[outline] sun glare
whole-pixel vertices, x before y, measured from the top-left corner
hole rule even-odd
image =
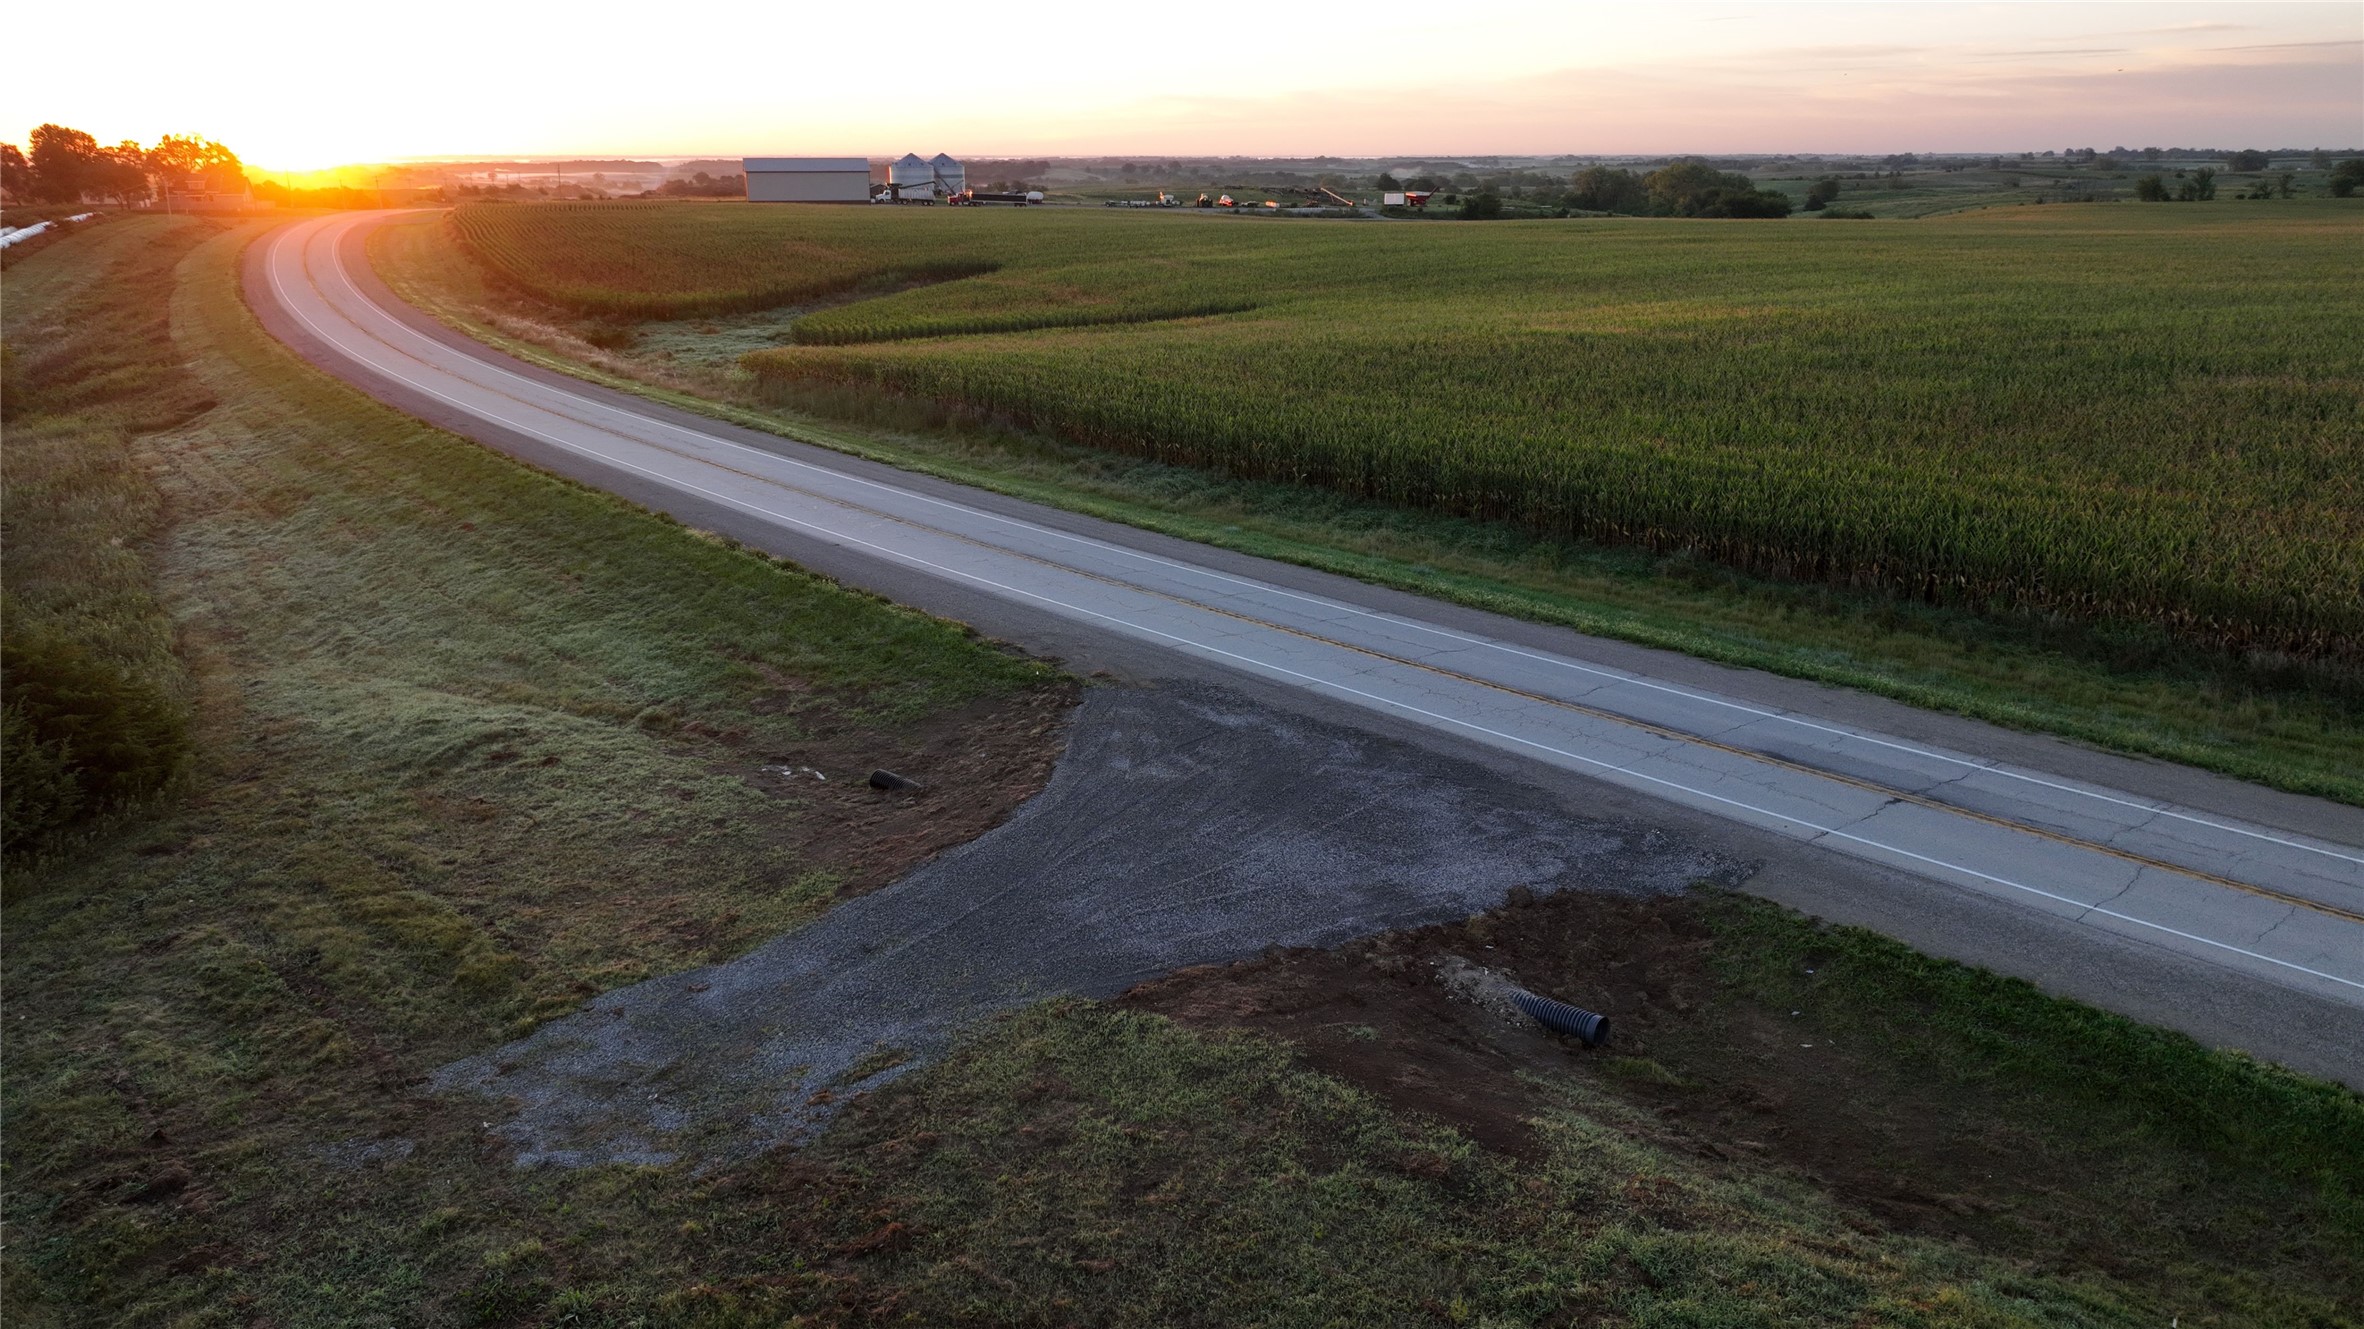
[[[893,0],[846,13],[698,1],[663,11],[593,3],[552,24],[535,12],[426,0],[392,25],[380,14],[342,16],[277,1],[235,7],[235,20],[125,49],[100,81],[53,61],[20,66],[0,94],[7,137],[49,120],[89,129],[105,141],[195,132],[230,144],[264,172],[313,172],[346,163],[457,155],[727,155],[770,152],[891,154],[924,143],[979,154],[1126,152],[1285,154],[1996,150],[2086,141],[2315,143],[2352,139],[2364,113],[2364,8],[2348,4],[1703,5],[1624,10],[1479,0],[1444,22],[1427,6],[1379,3],[1342,25],[1327,6],[1212,2],[1186,17],[1061,3],[992,10]],[[17,39],[38,46],[78,20],[55,6],[21,15]],[[928,77],[881,77],[916,40],[926,49]],[[189,69],[236,69],[237,77],[190,79]]]

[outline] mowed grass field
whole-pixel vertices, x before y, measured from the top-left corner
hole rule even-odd
[[[1932,602],[2158,624],[2211,645],[2354,662],[2364,648],[2364,340],[2353,336],[2364,209],[2305,201],[2267,206],[2017,208],[1911,225],[1829,226],[1615,219],[1479,226],[1296,222],[1048,211],[615,206],[461,208],[452,225],[472,253],[517,287],[584,312],[632,320],[880,293],[797,319],[792,344],[750,354],[747,367],[768,378],[867,385],[985,408],[1107,449],[1580,539],[1690,552],[1753,573],[1885,590]]]
[[[340,1141],[405,1129],[417,1076],[573,1008],[594,992],[739,953],[997,819],[1047,773],[1070,688],[1056,673],[935,621],[699,534],[411,421],[305,366],[261,331],[240,301],[236,261],[252,233],[185,216],[115,219],[63,239],[7,273],[5,493],[8,854],[4,922],[5,1193],[0,1318],[12,1324],[434,1323],[415,1287],[357,1288],[338,1271],[348,1238],[380,1269],[438,1183],[360,1186],[325,1154]],[[845,772],[909,763],[932,743],[961,751],[969,777],[938,806],[895,808],[784,786],[761,766],[794,760]],[[440,1241],[468,1243],[473,1223],[445,1224]]]

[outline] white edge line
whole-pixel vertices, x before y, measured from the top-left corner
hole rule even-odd
[[[903,488],[740,443],[593,398],[570,394],[573,400],[617,416],[798,468],[962,513],[1172,569],[1300,601],[1609,680],[1928,759],[1965,767],[2059,792],[2092,799],[2363,866],[2364,857],[2187,812],[2168,805],[2058,781],[1996,763],[1927,748],[1675,686],[1617,670],[1600,667],[1234,575]],[[331,266],[361,307],[402,332],[433,347],[458,354],[472,364],[546,392],[554,387],[432,338],[396,318],[357,289],[331,244]],[[363,219],[354,218],[339,231],[349,230]]]
[[[804,528],[838,544],[859,546],[886,558],[1106,623],[1135,633],[1355,697],[1439,723],[1477,733],[1715,802],[1772,821],[1778,827],[1795,826],[2080,909],[2079,919],[2096,914],[2362,991],[2364,983],[2084,902],[1962,865],[1787,815],[1593,758],[1201,643],[931,561],[751,503],[555,437],[482,410],[372,362],[332,338],[290,301],[272,266],[271,283],[282,304],[330,347],[378,372],[469,413],[575,453],[588,456],[743,511]]]

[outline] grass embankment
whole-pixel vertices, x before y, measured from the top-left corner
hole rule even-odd
[[[1288,422],[1319,401],[1335,457],[1356,456],[1350,423],[1388,455],[1438,449],[1477,426],[1622,470],[1634,445],[1675,467],[1665,494],[1811,516],[1863,484],[1906,476],[1919,496],[1900,506],[1867,489],[1847,520],[1942,544],[1915,504],[1938,503],[2008,562],[2020,545],[1986,538],[2048,511],[2068,511],[2056,551],[2093,539],[2089,573],[2182,557],[2226,521],[2277,550],[2239,575],[2257,589],[2316,585],[2330,615],[2355,579],[2356,364],[2303,260],[2356,225],[2331,205],[2270,203],[2248,210],[2067,212],[1929,223],[1844,243],[1788,228],[1617,222],[1579,228],[1232,227],[1219,219],[1094,214],[848,214],[734,209],[524,210],[499,226],[549,228],[553,263],[618,262],[636,246],[739,252],[751,227],[863,254],[943,250],[1005,262],[993,276],[835,307],[794,306],[734,319],[636,323],[503,295],[432,226],[389,227],[372,250],[397,287],[450,321],[528,354],[745,422],[1119,520],[1607,635],[1828,682],[2355,802],[2364,797],[2364,679],[2350,660],[2201,645],[2152,624],[2089,614],[2104,598],[2033,612],[1994,602],[1930,604],[1969,585],[1899,594],[1824,580],[1754,576],[1699,556],[1572,541],[1294,483],[1221,475],[1160,431],[1227,419],[1267,459],[1292,456]],[[1265,303],[1254,316],[1129,327],[1021,333],[1031,320],[1119,322],[1170,301],[1176,287],[1218,286]],[[764,351],[754,380],[731,362],[768,344],[864,329],[957,331],[999,317],[1010,333]],[[1089,446],[838,383],[845,379],[981,403],[1108,446]],[[1768,495],[1729,468],[1792,465],[1811,494]],[[1132,443],[1090,420],[1144,394],[1166,405],[1139,413]],[[2213,266],[2225,245],[2280,265],[2262,286]],[[1386,357],[1339,356],[1339,338],[1398,338]],[[639,301],[721,291],[634,285],[615,298]],[[1472,349],[1506,337],[1526,356],[1473,361]],[[1126,380],[1105,402],[1085,389],[1098,373]],[[1390,382],[1386,367],[1418,352],[1420,373]],[[2272,291],[2289,306],[2235,317]],[[1004,393],[1014,373],[1050,395]],[[2252,425],[2224,418],[2242,400]]]
[[[324,1322],[375,1303],[399,1320],[418,1276],[341,1246],[348,1209],[386,1217],[380,1183],[338,1170],[335,1142],[395,1133],[413,1112],[441,1122],[462,1173],[474,1165],[458,1115],[416,1105],[405,1088],[441,1062],[505,1039],[605,988],[731,955],[979,828],[1043,778],[1065,690],[1048,670],[967,639],[960,630],[735,549],[419,425],[306,368],[255,327],[237,293],[235,235],[186,218],[128,219],[60,244],[7,277],[11,401],[34,413],[7,430],[10,704],[20,703],[19,645],[94,659],[174,722],[194,767],[172,806],[9,871],[6,991],[9,1318],[162,1320],[241,1290],[280,1323]],[[938,806],[860,801],[864,763],[901,766],[946,736],[970,765]],[[822,765],[844,792],[789,786],[759,768],[779,762]],[[411,1255],[504,1221],[488,1210]],[[417,1192],[397,1179],[403,1206],[443,1192],[451,1172]],[[19,816],[12,735],[9,814]]]
[[[1857,930],[1821,928],[1748,898],[1718,893],[1678,901],[1549,900],[1511,906],[1470,922],[1174,976],[1125,1000],[1199,1025],[1234,1026],[1296,1042],[1303,1060],[1389,1102],[1420,1106],[1495,1146],[1494,1153],[1358,1150],[1375,1176],[1240,1176],[1229,1181],[1251,1214],[1274,1188],[1300,1187],[1299,1222],[1243,1234],[1215,1207],[1172,1220],[1213,1269],[1255,1262],[1266,1242],[1340,1269],[1340,1283],[1418,1303],[1425,1259],[1449,1260],[1463,1275],[1447,1283],[1469,1322],[1858,1323],[2352,1323],[2364,1309],[2364,1100],[1959,966]],[[1612,1046],[1582,1054],[1449,995],[1430,962],[1454,953],[1615,1017]],[[1347,1268],[1368,1244],[1351,1236],[1384,1216],[1358,1212],[1354,1184],[1385,1191],[1407,1173],[1441,1180],[1402,1271]],[[1088,1194],[1099,1173],[1085,1160],[1109,1138],[1078,1128],[1064,1166],[1035,1168],[1036,1186]],[[1192,1174],[1187,1135],[1169,1125],[1128,1146],[1168,1158],[1211,1196],[1227,1183]],[[953,1111],[897,1127],[955,1130]],[[1137,1259],[1132,1227],[1103,1246]],[[1074,1223],[1070,1249],[1090,1249],[1091,1220]],[[1063,1058],[1037,1053],[1045,1075]]]
[[[92,298],[92,292],[169,289],[175,264],[207,231],[187,224],[168,229],[113,227],[86,241],[77,262],[43,264],[8,278],[8,338],[0,353],[8,446],[0,458],[0,544],[6,547],[7,592],[0,604],[0,671],[5,673],[4,770],[0,770],[0,851],[16,857],[59,844],[63,837],[168,788],[184,770],[189,744],[189,681],[142,549],[162,527],[162,496],[134,459],[132,437],[181,423],[214,405],[206,389],[180,365],[166,332],[167,308],[162,301]]]
[[[1487,1323],[2141,1325],[2340,1323],[2355,1320],[2356,1098],[1745,900],[1631,906],[1607,929],[1596,901],[1532,904],[1464,927],[1176,979],[1201,1020],[1290,1013],[1270,978],[1322,962],[1363,974],[1322,990],[1356,1009],[1282,1028],[1307,1054],[1111,1006],[1059,1002],[979,1030],[956,1057],[856,1106],[822,1142],[702,1176],[685,1167],[516,1172],[483,1130],[483,1104],[416,1097],[418,1075],[612,985],[719,956],[807,915],[905,828],[833,839],[831,808],[750,784],[751,763],[834,745],[844,762],[894,748],[927,713],[1040,715],[1038,673],[917,618],[707,541],[419,426],[323,379],[264,338],[236,299],[236,233],[146,218],[46,254],[9,293],[10,328],[51,326],[57,299],[100,319],[158,289],[123,285],[180,251],[172,346],[219,405],[128,445],[171,520],[86,511],[149,560],[153,599],[182,628],[199,756],[182,801],[22,877],[6,919],[6,1314],[11,1324],[720,1326],[906,1319],[922,1323]],[[1604,1058],[1513,1030],[1430,1036],[1468,1011],[1414,981],[1436,945],[1488,953],[1524,980],[1616,1012],[1621,1043]],[[1506,1101],[1525,1145],[1402,1115],[1387,1086],[1495,1038],[1511,1048],[1453,1083]],[[1901,1218],[1817,1170],[1831,1159],[1954,1199],[1978,1219],[1956,1232]],[[1814,1145],[1766,1157],[1715,1126],[1669,1130],[1667,1105],[1764,1111],[1745,1137]],[[1926,1149],[1925,1118],[2015,1146],[1963,1160]],[[1848,1043],[1846,1057],[1781,1057],[1790,1039]],[[2114,1214],[2053,1246],[2058,1214]]]

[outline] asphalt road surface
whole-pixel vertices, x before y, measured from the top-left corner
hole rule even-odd
[[[1729,857],[1762,864],[1748,888],[1835,920],[1870,925],[1927,949],[2030,978],[2047,988],[2355,1084],[2364,1082],[2364,811],[1803,684],[1480,613],[983,493],[683,412],[521,362],[447,330],[392,296],[369,271],[361,239],[381,216],[353,214],[290,223],[248,251],[248,297],[266,326],[310,360],[395,406],[495,448],[1023,645],[1132,680],[1201,679],[1250,690],[1269,705],[1429,746],[1521,782],[1549,784],[1589,811],[1664,827]]]

